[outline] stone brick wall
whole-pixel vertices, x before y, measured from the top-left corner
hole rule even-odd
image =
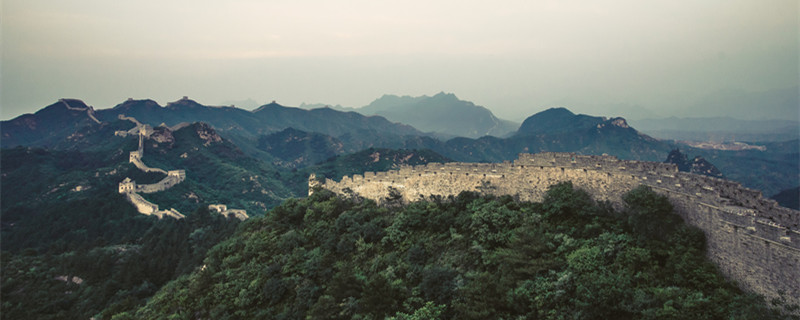
[[[185,180],[185,175],[181,176],[169,175],[158,182],[153,184],[136,184],[136,192],[145,193],[154,193],[164,191],[180,183]]]
[[[319,186],[340,194],[352,193],[382,203],[389,195],[389,189],[396,190],[405,202],[416,201],[435,195],[446,197],[468,191],[497,195],[511,195],[523,201],[541,201],[548,187],[559,182],[570,181],[577,187],[585,190],[597,200],[608,200],[618,209],[623,206],[621,198],[625,193],[642,184],[650,186],[657,192],[667,196],[685,221],[703,230],[707,239],[707,256],[716,263],[725,275],[738,282],[743,289],[765,295],[769,299],[783,295],[789,302],[800,304],[800,211],[780,207],[775,201],[763,198],[759,191],[748,189],[733,181],[680,172],[674,164],[621,160],[611,156],[588,156],[569,153],[540,153],[536,154],[520,154],[516,161],[501,163],[435,163],[419,166],[408,166],[389,172],[369,172],[344,178],[339,182],[327,179]],[[316,183],[316,179],[310,179],[309,186]]]

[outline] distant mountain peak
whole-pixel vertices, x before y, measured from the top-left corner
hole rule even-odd
[[[516,135],[520,136],[541,134],[546,133],[552,133],[569,132],[579,130],[583,130],[596,127],[601,128],[605,126],[606,119],[601,117],[595,117],[581,114],[577,115],[563,107],[553,107],[545,110],[528,117],[522,124],[518,130]]]
[[[63,99],[59,99],[59,102],[63,104],[66,108],[73,110],[85,110],[90,108],[89,106],[85,104],[82,100],[78,99],[70,98],[61,98]]]
[[[618,118],[612,118],[610,121],[612,125],[623,128],[630,128],[630,127],[625,119],[621,117],[616,117]]]
[[[277,108],[289,108],[278,103],[274,100],[269,103],[261,106],[254,110],[252,112],[256,113]]]
[[[112,109],[128,109],[133,108],[138,106],[153,107],[157,107],[162,108],[156,101],[149,99],[138,99],[128,98],[127,100],[113,107]]]
[[[456,95],[453,93],[445,93],[443,90],[432,97],[433,98],[441,98],[458,99]]]
[[[539,115],[550,115],[569,116],[574,116],[575,114],[568,109],[564,107],[552,107],[538,113],[536,114]]]
[[[191,99],[189,99],[186,95],[182,98],[174,102],[167,103],[166,107],[169,108],[189,107],[193,108],[198,107],[203,107],[205,106]]]
[[[425,95],[417,97],[405,96],[385,95],[366,106],[358,110],[364,114],[373,114],[385,117],[389,120],[407,124],[425,132],[431,132],[448,137],[456,136],[474,138],[490,135],[501,137],[513,132],[519,126],[515,123],[499,119],[488,109],[468,101],[460,100],[455,94],[442,91],[432,96]]]

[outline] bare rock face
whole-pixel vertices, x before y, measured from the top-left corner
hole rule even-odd
[[[160,144],[170,144],[174,143],[175,139],[171,130],[163,127],[159,127],[154,130],[154,133],[149,137]]]
[[[680,151],[679,149],[675,149],[668,154],[667,158],[663,163],[671,163],[677,166],[679,171],[684,172],[689,172],[691,169],[691,164],[688,159],[688,156]]]
[[[611,124],[622,128],[630,128],[625,119],[620,117],[619,117],[611,120]]]
[[[204,146],[208,146],[214,143],[222,142],[222,139],[213,128],[209,125],[205,123],[198,123],[196,126],[196,131],[197,135],[200,139],[204,141]]]
[[[698,156],[693,159],[690,172],[692,173],[714,177],[723,178],[722,172],[712,164],[702,157]]]

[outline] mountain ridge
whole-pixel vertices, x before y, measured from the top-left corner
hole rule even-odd
[[[518,125],[516,123],[498,118],[488,109],[468,101],[460,100],[455,94],[441,92],[433,96],[424,95],[419,97],[390,95],[386,94],[366,106],[355,110],[362,113],[379,115],[391,120],[409,124],[422,131],[445,136],[477,138],[488,135],[503,137],[515,130]]]
[[[36,115],[27,115],[3,123],[3,147],[12,147],[17,144],[58,148],[97,148],[103,145],[98,143],[117,130],[127,130],[126,124],[117,123],[121,114],[132,116],[148,124],[173,126],[179,123],[199,121],[209,123],[223,136],[228,139],[249,155],[270,163],[282,163],[290,168],[301,168],[332,155],[356,152],[370,147],[400,149],[429,149],[450,159],[465,162],[490,162],[512,160],[520,153],[533,153],[547,151],[586,154],[607,154],[630,160],[662,161],[675,146],[673,142],[657,140],[632,128],[624,118],[610,118],[576,114],[564,108],[551,108],[528,117],[514,135],[504,138],[485,136],[478,138],[459,137],[443,140],[426,135],[410,126],[394,123],[380,116],[364,116],[356,112],[341,112],[328,108],[308,110],[282,106],[276,103],[267,104],[256,110],[250,111],[229,107],[208,107],[185,98],[164,108],[151,100],[128,100],[112,109],[98,110],[91,113],[102,121],[99,125],[89,117],[91,109],[83,103],[71,102],[78,110],[69,110],[64,104],[54,103],[38,114],[58,114],[47,120],[54,125],[38,131],[24,128],[24,119],[36,119]],[[791,144],[776,143],[763,146],[767,151],[747,152],[716,152],[687,148],[687,150],[713,162],[725,176],[770,194],[797,185],[797,156],[792,156]],[[319,134],[315,143],[297,147],[298,153],[291,158],[281,159],[274,150],[269,152],[259,146],[259,139],[289,128],[312,134]],[[454,95],[440,94],[440,99],[457,101]],[[331,151],[313,155],[318,145]],[[180,112],[190,107],[192,112]],[[342,147],[332,146],[340,142]]]
[[[52,104],[33,114],[26,114],[10,120],[0,122],[3,128],[2,143],[3,147],[12,147],[17,145],[51,147],[59,137],[88,125],[98,125],[105,122],[114,122],[122,115],[133,117],[144,123],[155,127],[161,125],[172,126],[185,122],[205,122],[210,124],[223,134],[248,139],[254,139],[261,135],[277,132],[290,127],[300,130],[327,134],[336,137],[365,130],[374,132],[381,136],[392,136],[397,137],[425,135],[411,126],[392,122],[380,116],[366,116],[353,112],[342,112],[329,109],[306,110],[284,106],[274,103],[264,105],[253,111],[245,110],[227,106],[217,107],[206,106],[185,97],[179,100],[163,106],[150,99],[138,100],[129,99],[111,108],[92,111],[100,123],[96,123],[85,110],[92,110],[80,100],[74,100],[85,108],[81,110],[70,110],[60,101]],[[376,135],[365,135],[359,138],[367,142]]]

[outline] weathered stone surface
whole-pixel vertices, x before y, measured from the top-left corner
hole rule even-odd
[[[800,211],[781,207],[773,200],[763,198],[759,191],[744,188],[738,182],[677,171],[675,164],[621,160],[611,156],[587,156],[568,153],[542,153],[538,154],[522,154],[512,163],[434,163],[423,166],[403,167],[398,170],[345,177],[339,182],[328,179],[319,186],[340,194],[354,194],[383,203],[388,198],[390,188],[401,195],[404,202],[422,200],[436,195],[444,197],[457,195],[464,190],[496,195],[511,195],[523,201],[541,201],[548,187],[559,182],[570,181],[577,187],[584,189],[598,201],[608,200],[617,208],[622,208],[622,195],[639,185],[648,185],[655,191],[668,197],[677,211],[686,222],[703,230],[707,239],[707,256],[718,265],[721,271],[731,279],[737,281],[742,289],[765,295],[769,299],[782,295],[791,303],[800,304]],[[315,179],[309,179],[309,188],[314,187]]]

